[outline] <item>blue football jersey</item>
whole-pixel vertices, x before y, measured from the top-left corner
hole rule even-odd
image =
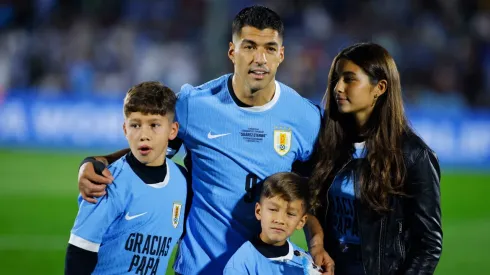
[[[333,232],[341,245],[343,253],[338,256],[343,262],[347,262],[347,266],[346,275],[357,274],[364,274],[362,264],[359,257],[358,259],[351,258],[351,255],[360,255],[360,238],[357,217],[357,212],[355,200],[354,177],[352,170],[347,170],[335,176],[334,180],[328,194],[330,203],[331,223],[333,227]],[[355,150],[352,159],[361,159],[366,157],[365,142],[354,144]]]
[[[260,228],[254,214],[254,204],[257,193],[257,184],[268,176],[278,172],[291,171],[293,161],[308,161],[318,134],[321,119],[319,108],[287,86],[276,81],[276,89],[273,99],[263,106],[243,108],[237,105],[229,91],[228,80],[232,75],[226,75],[195,88],[187,84],[183,86],[177,100],[176,117],[180,125],[179,134],[191,156],[192,164],[192,182],[194,194],[192,205],[187,221],[186,233],[179,247],[179,252],[174,266],[175,272],[183,274],[221,274],[225,265],[234,252],[247,240],[259,232]]]
[[[335,177],[332,185],[329,190],[329,198],[331,209],[333,212],[333,221],[334,231],[341,244],[360,244],[360,239],[357,225],[356,216],[355,200],[354,185],[352,171],[350,170],[340,174]],[[352,157],[355,159],[364,158],[365,154],[364,147],[364,143],[356,143],[355,146],[356,149]]]
[[[172,250],[182,236],[184,220],[184,211],[186,202],[187,188],[186,177],[173,161],[166,159],[167,174],[163,182],[152,184],[146,184],[135,174],[125,156],[107,167],[114,177],[114,182],[106,187],[107,194],[99,199],[96,204],[87,203],[79,196],[79,210],[68,242],[73,245],[92,252],[98,252],[98,261],[93,274],[165,274]]]
[[[313,270],[313,261],[309,255],[300,248],[288,241],[289,245],[289,252],[286,256],[275,258],[267,258],[260,253],[253,245],[250,241],[246,241],[230,259],[224,269],[223,275],[252,275],[275,274],[300,275],[317,274],[319,273]]]

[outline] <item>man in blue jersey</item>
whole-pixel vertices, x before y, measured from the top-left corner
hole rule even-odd
[[[178,123],[174,121],[176,97],[173,91],[157,82],[145,82],[131,88],[126,95],[123,108],[125,119],[123,126],[131,151],[107,168],[113,176],[113,183],[107,187],[107,193],[94,204],[88,203],[80,197],[78,214],[70,236],[66,255],[65,274],[69,275],[80,274],[165,274],[171,253],[183,233],[184,215],[187,193],[186,171],[166,158],[168,140],[173,140],[178,134]]]
[[[321,274],[307,253],[288,240],[295,230],[301,230],[306,222],[310,205],[310,190],[305,179],[294,173],[282,172],[270,176],[264,181],[259,201],[255,205],[255,216],[261,225],[261,233],[244,243],[230,259],[224,270],[224,275],[241,275],[284,274],[288,275]]]
[[[239,12],[232,24],[232,41],[229,45],[228,55],[234,66],[234,73],[225,75],[196,87],[187,84],[183,86],[177,100],[176,118],[180,125],[178,136],[188,151],[192,166],[192,180],[194,195],[186,226],[186,233],[179,247],[179,252],[174,266],[175,272],[183,274],[220,274],[231,255],[248,239],[258,232],[259,226],[253,214],[257,184],[268,176],[278,172],[290,171],[296,161],[304,162],[310,158],[320,125],[320,110],[288,86],[275,80],[276,71],[284,58],[283,34],[284,28],[280,18],[273,10],[255,5]],[[111,175],[106,170],[103,177],[94,173],[91,163],[82,165],[79,175],[79,187],[86,200],[95,201],[92,196],[104,195],[104,186],[93,183],[109,183]],[[323,248],[323,233],[317,219],[308,219],[306,230],[310,250],[316,262],[331,271],[333,263]],[[109,156],[96,158],[104,162],[110,162],[125,151],[121,151]]]

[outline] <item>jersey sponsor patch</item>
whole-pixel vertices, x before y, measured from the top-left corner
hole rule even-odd
[[[289,152],[291,148],[291,144],[292,132],[290,128],[276,128],[274,131],[274,148],[277,153],[281,156],[285,155]]]
[[[182,205],[180,202],[175,202],[173,203],[172,218],[172,224],[174,228],[177,228],[178,224],[179,224],[180,216]]]

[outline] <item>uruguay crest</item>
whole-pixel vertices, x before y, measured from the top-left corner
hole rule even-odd
[[[182,204],[179,202],[175,202],[173,203],[172,218],[172,224],[174,228],[178,228],[177,227],[179,223],[181,210]]]
[[[291,148],[291,144],[292,132],[290,128],[276,128],[274,131],[274,148],[277,153],[281,156],[285,155],[289,152]]]

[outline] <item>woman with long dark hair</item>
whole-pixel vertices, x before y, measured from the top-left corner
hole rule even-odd
[[[440,199],[440,172],[438,160],[434,153],[414,132],[408,124],[404,111],[399,73],[392,57],[383,47],[372,43],[359,43],[342,50],[334,59],[330,70],[325,98],[325,114],[317,148],[317,162],[310,182],[316,191],[316,216],[322,224],[325,238],[324,247],[336,263],[336,274],[348,275],[361,274],[433,274],[442,252],[442,237]]]

